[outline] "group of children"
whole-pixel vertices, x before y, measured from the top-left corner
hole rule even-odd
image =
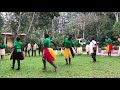
[[[46,34],[42,45],[42,43],[39,44],[39,46],[35,43],[33,46],[29,43],[28,42],[24,49],[24,50],[27,54],[27,51],[30,57],[30,52],[29,52],[31,49],[31,47],[35,54],[36,52],[36,50],[39,49],[39,56],[41,51],[42,53],[43,69],[45,72],[46,70],[46,61],[49,62],[54,68],[56,73],[58,67],[57,66],[54,62],[56,59],[56,55],[53,49],[50,46],[52,42],[56,48],[57,50],[57,46],[56,43],[51,40],[50,39],[48,34]],[[81,45],[79,42],[80,41],[74,42],[72,39],[72,35],[69,35],[69,36],[65,38],[63,43],[62,46],[63,48],[62,49],[64,53],[63,53],[66,63],[66,65],[71,64],[71,58],[74,57],[76,51],[79,55],[82,50]],[[24,58],[24,56],[21,49],[23,45],[21,41],[20,42],[20,38],[17,38],[15,42],[14,40],[14,45],[11,55],[11,59],[13,59],[12,69],[14,69],[15,61],[16,59],[18,63],[18,67],[17,70],[21,69],[20,68],[20,60],[23,60]],[[87,38],[86,43],[86,51],[87,55],[90,55],[91,53],[91,56],[93,59],[94,64],[96,61],[96,55],[97,47],[97,43],[93,37],[90,39]],[[108,55],[111,55],[112,45],[112,40],[110,38],[106,37],[105,42],[107,46],[106,50],[108,51]],[[0,47],[1,49],[5,48],[5,45],[1,44],[0,43]],[[78,48],[75,48],[76,47]]]

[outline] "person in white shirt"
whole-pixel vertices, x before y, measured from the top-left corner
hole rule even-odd
[[[93,36],[90,43],[90,53],[93,59],[93,62],[96,62],[96,54],[97,44]]]
[[[30,56],[31,44],[29,42],[27,46],[27,51],[29,56],[30,58]]]
[[[35,43],[34,42],[33,48],[34,56],[36,56],[36,50],[39,48],[37,44]]]

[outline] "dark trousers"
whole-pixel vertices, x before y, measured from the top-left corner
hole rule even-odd
[[[93,59],[94,62],[96,62],[96,53],[92,53],[91,55]]]
[[[93,59],[94,62],[96,62],[96,48],[93,48],[93,53],[91,55]]]
[[[27,52],[30,58],[30,50],[26,51],[28,50],[25,50],[25,56],[27,56]]]
[[[16,60],[14,58],[13,60],[13,66],[12,66],[14,69],[15,63]],[[20,60],[17,60],[18,63],[18,68],[20,68]]]
[[[34,56],[36,56],[36,50],[34,50]]]
[[[40,57],[40,52],[42,52],[42,49],[40,47],[38,51]]]

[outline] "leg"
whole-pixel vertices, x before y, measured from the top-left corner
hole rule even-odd
[[[3,55],[1,55],[1,59],[3,59]]]
[[[2,60],[4,57],[4,55],[2,55]]]
[[[28,54],[30,58],[30,50],[28,50]]]
[[[43,60],[43,70],[46,70],[46,60]]]
[[[34,50],[34,56],[36,56],[36,50]]]
[[[39,49],[39,57],[40,55],[40,47]]]
[[[93,62],[96,62],[96,54],[94,53],[92,53]]]
[[[25,56],[27,56],[27,50],[25,50]]]
[[[13,63],[11,68],[14,69],[15,61],[15,59],[13,59]]]
[[[66,62],[66,66],[68,64],[68,60],[66,59],[65,58]]]
[[[21,69],[20,68],[20,60],[17,60],[18,64],[18,66],[17,70]]]
[[[49,63],[55,68],[55,73],[57,70],[57,66],[52,62]]]
[[[111,50],[109,53],[109,56],[111,56]]]
[[[89,52],[87,52],[87,55],[89,55]]]
[[[109,53],[108,51],[108,55],[109,57]]]
[[[32,57],[33,55],[33,48],[32,50]]]
[[[71,63],[71,58],[69,58],[69,66]]]

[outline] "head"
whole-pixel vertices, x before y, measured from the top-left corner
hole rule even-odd
[[[19,41],[20,41],[20,38],[18,36],[16,40]]]
[[[91,37],[91,41],[94,40],[96,39],[93,37]]]
[[[71,40],[72,39],[72,35],[69,35],[68,39]]]
[[[106,40],[108,37],[109,36],[106,36]]]
[[[45,38],[49,38],[49,35],[47,34],[45,34]]]

